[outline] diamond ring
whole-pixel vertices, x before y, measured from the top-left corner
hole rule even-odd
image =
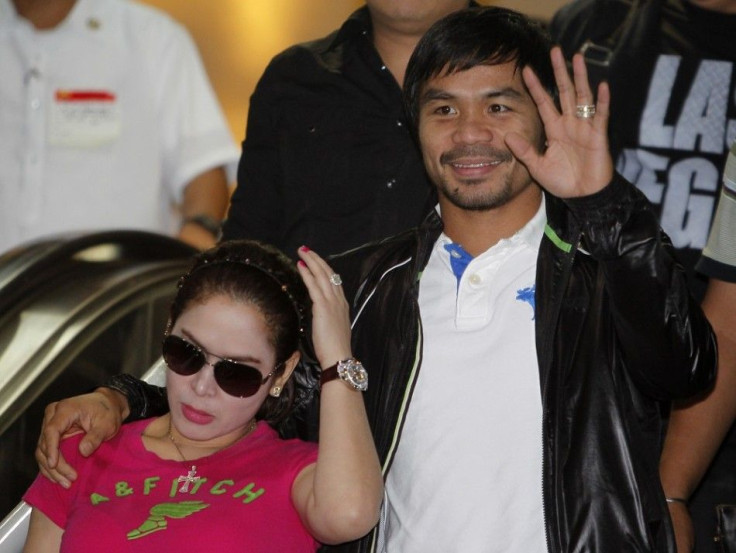
[[[591,118],[595,115],[596,111],[595,105],[589,104],[585,105],[576,105],[576,117],[581,118],[588,119],[586,118]]]

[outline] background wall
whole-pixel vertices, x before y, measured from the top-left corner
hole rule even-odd
[[[218,95],[234,138],[239,143],[243,140],[249,100],[258,79],[273,56],[293,44],[323,36],[336,29],[352,12],[364,3],[359,0],[140,0],[167,12],[188,28],[198,47],[211,81]],[[546,21],[566,0],[479,0],[482,4],[504,6]]]

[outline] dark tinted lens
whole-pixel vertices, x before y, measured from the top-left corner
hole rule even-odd
[[[255,368],[247,365],[226,360],[216,362],[214,373],[216,380],[221,389],[230,395],[238,397],[246,397],[251,396],[257,392],[261,386],[262,382],[262,373]]]
[[[194,374],[200,370],[205,362],[204,354],[192,344],[177,336],[170,335],[165,338],[163,342],[162,351],[163,357],[168,367],[178,374],[187,376]]]

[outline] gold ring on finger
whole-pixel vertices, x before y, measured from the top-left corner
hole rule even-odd
[[[586,119],[591,118],[595,115],[596,111],[595,105],[591,104],[582,104],[576,106],[576,117]]]

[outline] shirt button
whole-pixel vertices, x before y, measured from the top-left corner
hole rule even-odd
[[[390,189],[396,184],[396,179],[391,179],[386,183],[386,187]]]
[[[31,100],[30,104],[31,108],[35,110],[39,109],[39,108],[41,104],[40,100],[36,98],[35,98]]]
[[[384,65],[382,65],[380,69],[383,71],[386,71],[387,67]]]
[[[398,127],[402,127],[403,125],[402,121],[398,120],[397,120],[396,124]]]
[[[482,281],[481,277],[477,274],[472,274],[469,278],[470,283],[474,285],[479,285]]]

